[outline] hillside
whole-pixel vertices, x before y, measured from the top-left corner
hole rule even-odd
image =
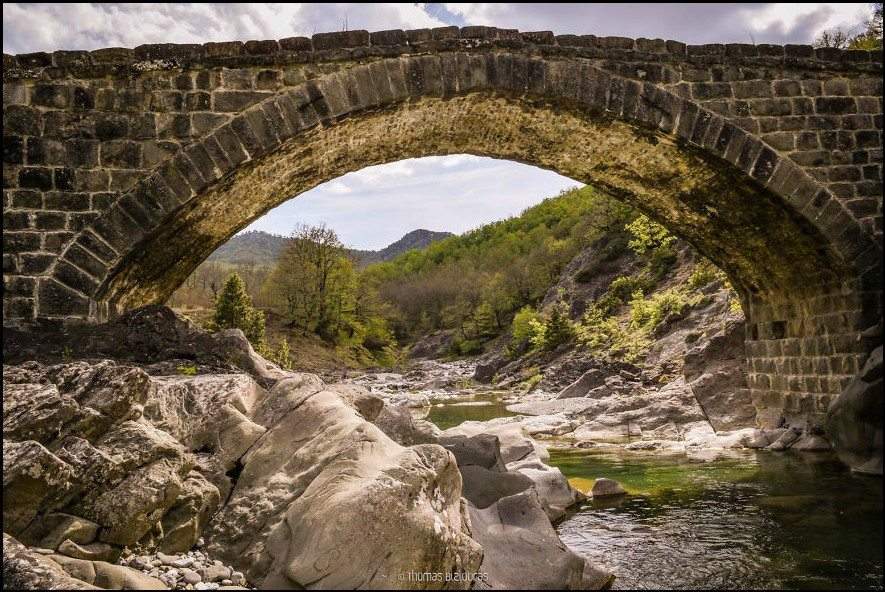
[[[376,251],[351,249],[349,252],[355,257],[361,267],[375,263],[389,261],[411,250],[423,249],[436,242],[455,235],[449,232],[440,232],[423,229],[417,229],[408,233],[393,243],[382,249]]]
[[[209,256],[206,261],[236,265],[270,265],[276,261],[287,237],[268,233],[263,231],[249,231],[233,237]],[[380,250],[369,250],[349,249],[348,252],[354,257],[359,267],[390,260],[412,249],[422,249],[437,241],[453,236],[451,232],[439,232],[422,229],[416,229],[406,234],[395,242]]]
[[[245,264],[268,265],[275,262],[286,240],[286,237],[261,231],[249,231],[244,233],[236,235],[209,256],[206,261],[233,264]]]

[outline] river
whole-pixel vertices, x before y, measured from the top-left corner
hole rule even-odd
[[[563,542],[616,574],[615,589],[646,588],[702,589],[706,588],[881,589],[883,584],[882,479],[853,475],[829,453],[784,453],[761,451],[707,452],[697,456],[636,453],[613,447],[601,451],[551,448],[551,460],[579,490],[588,491],[596,477],[610,477],[622,483],[629,495],[615,503],[585,503],[556,525]],[[468,420],[486,420],[509,414],[499,396],[486,394],[468,401],[462,398],[433,405],[427,418],[444,429]]]

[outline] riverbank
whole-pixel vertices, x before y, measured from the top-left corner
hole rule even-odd
[[[742,437],[756,433],[751,427],[721,436],[709,427],[696,426],[702,438],[661,441],[639,435],[578,441],[573,438],[575,420],[565,412],[532,416],[517,412],[550,401],[575,401],[553,398],[549,392],[527,393],[517,386],[507,389],[471,382],[471,363],[463,360],[454,364],[424,361],[402,374],[386,372],[348,378],[389,399],[412,405],[413,414],[449,433],[461,426],[478,433],[516,425],[549,451],[546,463],[562,472],[575,489],[586,494],[600,476],[619,481],[628,493],[621,497],[580,501],[556,522],[556,533],[569,548],[603,570],[615,574],[614,589],[657,588],[882,588],[882,481],[850,472],[831,451],[761,450],[746,447]]]

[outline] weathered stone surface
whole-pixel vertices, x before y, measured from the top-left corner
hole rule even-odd
[[[398,570],[433,563],[434,569],[475,568],[480,553],[467,534],[466,519],[460,507],[460,478],[453,457],[436,445],[402,449],[330,391],[321,390],[303,395],[295,413],[286,413],[243,459],[243,468],[229,503],[213,519],[208,534],[209,549],[245,569],[267,587],[291,586],[326,577],[331,587],[352,587],[365,580],[367,573],[378,586],[395,585]],[[318,559],[343,554],[339,535],[368,522],[378,527],[358,534],[365,544],[349,548],[345,565]],[[431,519],[430,500],[441,510],[442,524]],[[414,534],[406,548],[400,549],[402,528]],[[298,389],[271,390],[284,397]],[[340,479],[341,471],[348,473],[348,480]]]
[[[597,478],[590,492],[593,498],[597,498],[621,495],[627,494],[622,486],[616,481],[606,478]]]
[[[156,385],[155,393],[145,405],[144,414],[154,425],[170,434],[192,451],[210,450],[226,470],[231,468],[236,460],[265,432],[265,428],[253,422],[248,417],[266,392],[251,377],[242,374],[214,375],[192,377],[168,376],[152,379]]]
[[[562,399],[586,396],[591,390],[602,385],[606,376],[600,369],[590,369],[575,381],[561,391],[556,397]]]
[[[4,532],[3,539],[3,587],[12,590],[99,589],[95,586],[69,575],[56,563],[47,557],[31,551],[11,536]]]
[[[506,470],[500,449],[500,443],[497,436],[493,434],[480,433],[473,436],[458,435],[442,436],[438,439],[438,443],[454,454],[459,467],[463,467],[471,465],[477,466],[487,469],[502,472]]]
[[[356,385],[345,383],[336,383],[328,386],[328,389],[336,393],[347,403],[360,413],[364,419],[371,422],[375,422],[385,405],[384,400],[380,397],[371,393],[366,389]]]
[[[373,423],[377,426],[388,436],[401,445],[408,446],[417,444],[436,443],[441,431],[432,423],[422,419],[416,418],[409,407],[386,403]]]
[[[742,428],[753,424],[757,412],[753,406],[746,380],[746,357],[744,349],[744,326],[742,322],[728,321],[723,329],[686,353],[683,371],[688,385],[712,426],[717,431]]]
[[[459,462],[465,479],[465,492],[469,491],[484,503],[490,503],[501,496],[514,493],[527,482],[507,474],[516,472],[528,480],[538,494],[543,508],[551,521],[561,518],[569,507],[584,499],[583,494],[572,487],[559,469],[546,464],[549,454],[544,446],[529,436],[520,422],[513,422],[508,418],[486,422],[469,421],[444,431],[440,442],[445,446],[452,447],[461,458]],[[503,463],[504,473],[499,463]],[[477,466],[472,462],[481,462]]]
[[[92,543],[80,545],[68,539],[61,543],[58,547],[58,553],[72,558],[93,561],[115,562],[119,559],[121,552],[121,548],[103,543]]]
[[[60,502],[74,487],[72,483],[73,472],[71,466],[61,460],[37,442],[33,441],[16,442],[3,439],[3,517],[4,531],[16,535],[29,525],[42,508]]]
[[[98,525],[84,518],[63,513],[50,513],[45,515],[39,520],[32,523],[20,538],[27,543],[32,543],[39,547],[50,549],[57,549],[66,539],[78,544],[89,544],[95,540],[98,530]]]
[[[477,587],[499,589],[578,589],[582,587],[585,560],[568,549],[559,539],[542,507],[536,491],[530,488],[523,492],[502,498],[484,510],[469,505],[473,536],[482,546],[484,553],[480,571],[488,574],[488,581]]]
[[[160,542],[160,550],[169,553],[183,552],[192,548],[200,538],[201,533],[221,503],[221,496],[217,487],[211,483],[198,471],[192,470],[183,481],[181,490],[174,504],[163,516],[160,522],[162,528],[163,536]]]
[[[827,431],[834,448],[842,460],[854,470],[860,472],[881,475],[883,462],[883,415],[882,406],[883,386],[882,355],[883,349],[881,345],[872,352],[859,373],[848,385],[839,397],[832,402],[827,414]]]

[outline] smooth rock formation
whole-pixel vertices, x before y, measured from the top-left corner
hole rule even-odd
[[[260,407],[255,417],[267,417],[266,409],[273,407],[279,419],[245,456],[236,486],[224,508],[216,514],[206,534],[208,551],[245,570],[251,579],[267,587],[291,588],[322,580],[325,586],[338,588],[398,586],[397,575],[405,571],[475,571],[482,554],[478,546],[470,539],[467,518],[460,501],[461,479],[453,456],[437,445],[420,445],[405,449],[363,418],[331,390],[315,392],[293,383],[292,388],[272,391],[269,396],[285,396],[289,412],[269,403]]]
[[[31,551],[14,538],[4,532],[3,539],[3,588],[11,590],[82,590],[99,588],[83,580],[72,577],[57,563],[45,556]]]
[[[587,371],[582,376],[558,393],[557,398],[563,399],[586,396],[591,390],[604,384],[606,376],[602,370],[594,368]]]
[[[567,548],[560,540],[543,509],[537,491],[531,488],[514,495],[503,497],[487,508],[481,509],[471,506],[470,511],[473,536],[482,546],[484,554],[480,571],[488,575],[487,581],[477,583],[477,589],[582,589],[585,560]]]

